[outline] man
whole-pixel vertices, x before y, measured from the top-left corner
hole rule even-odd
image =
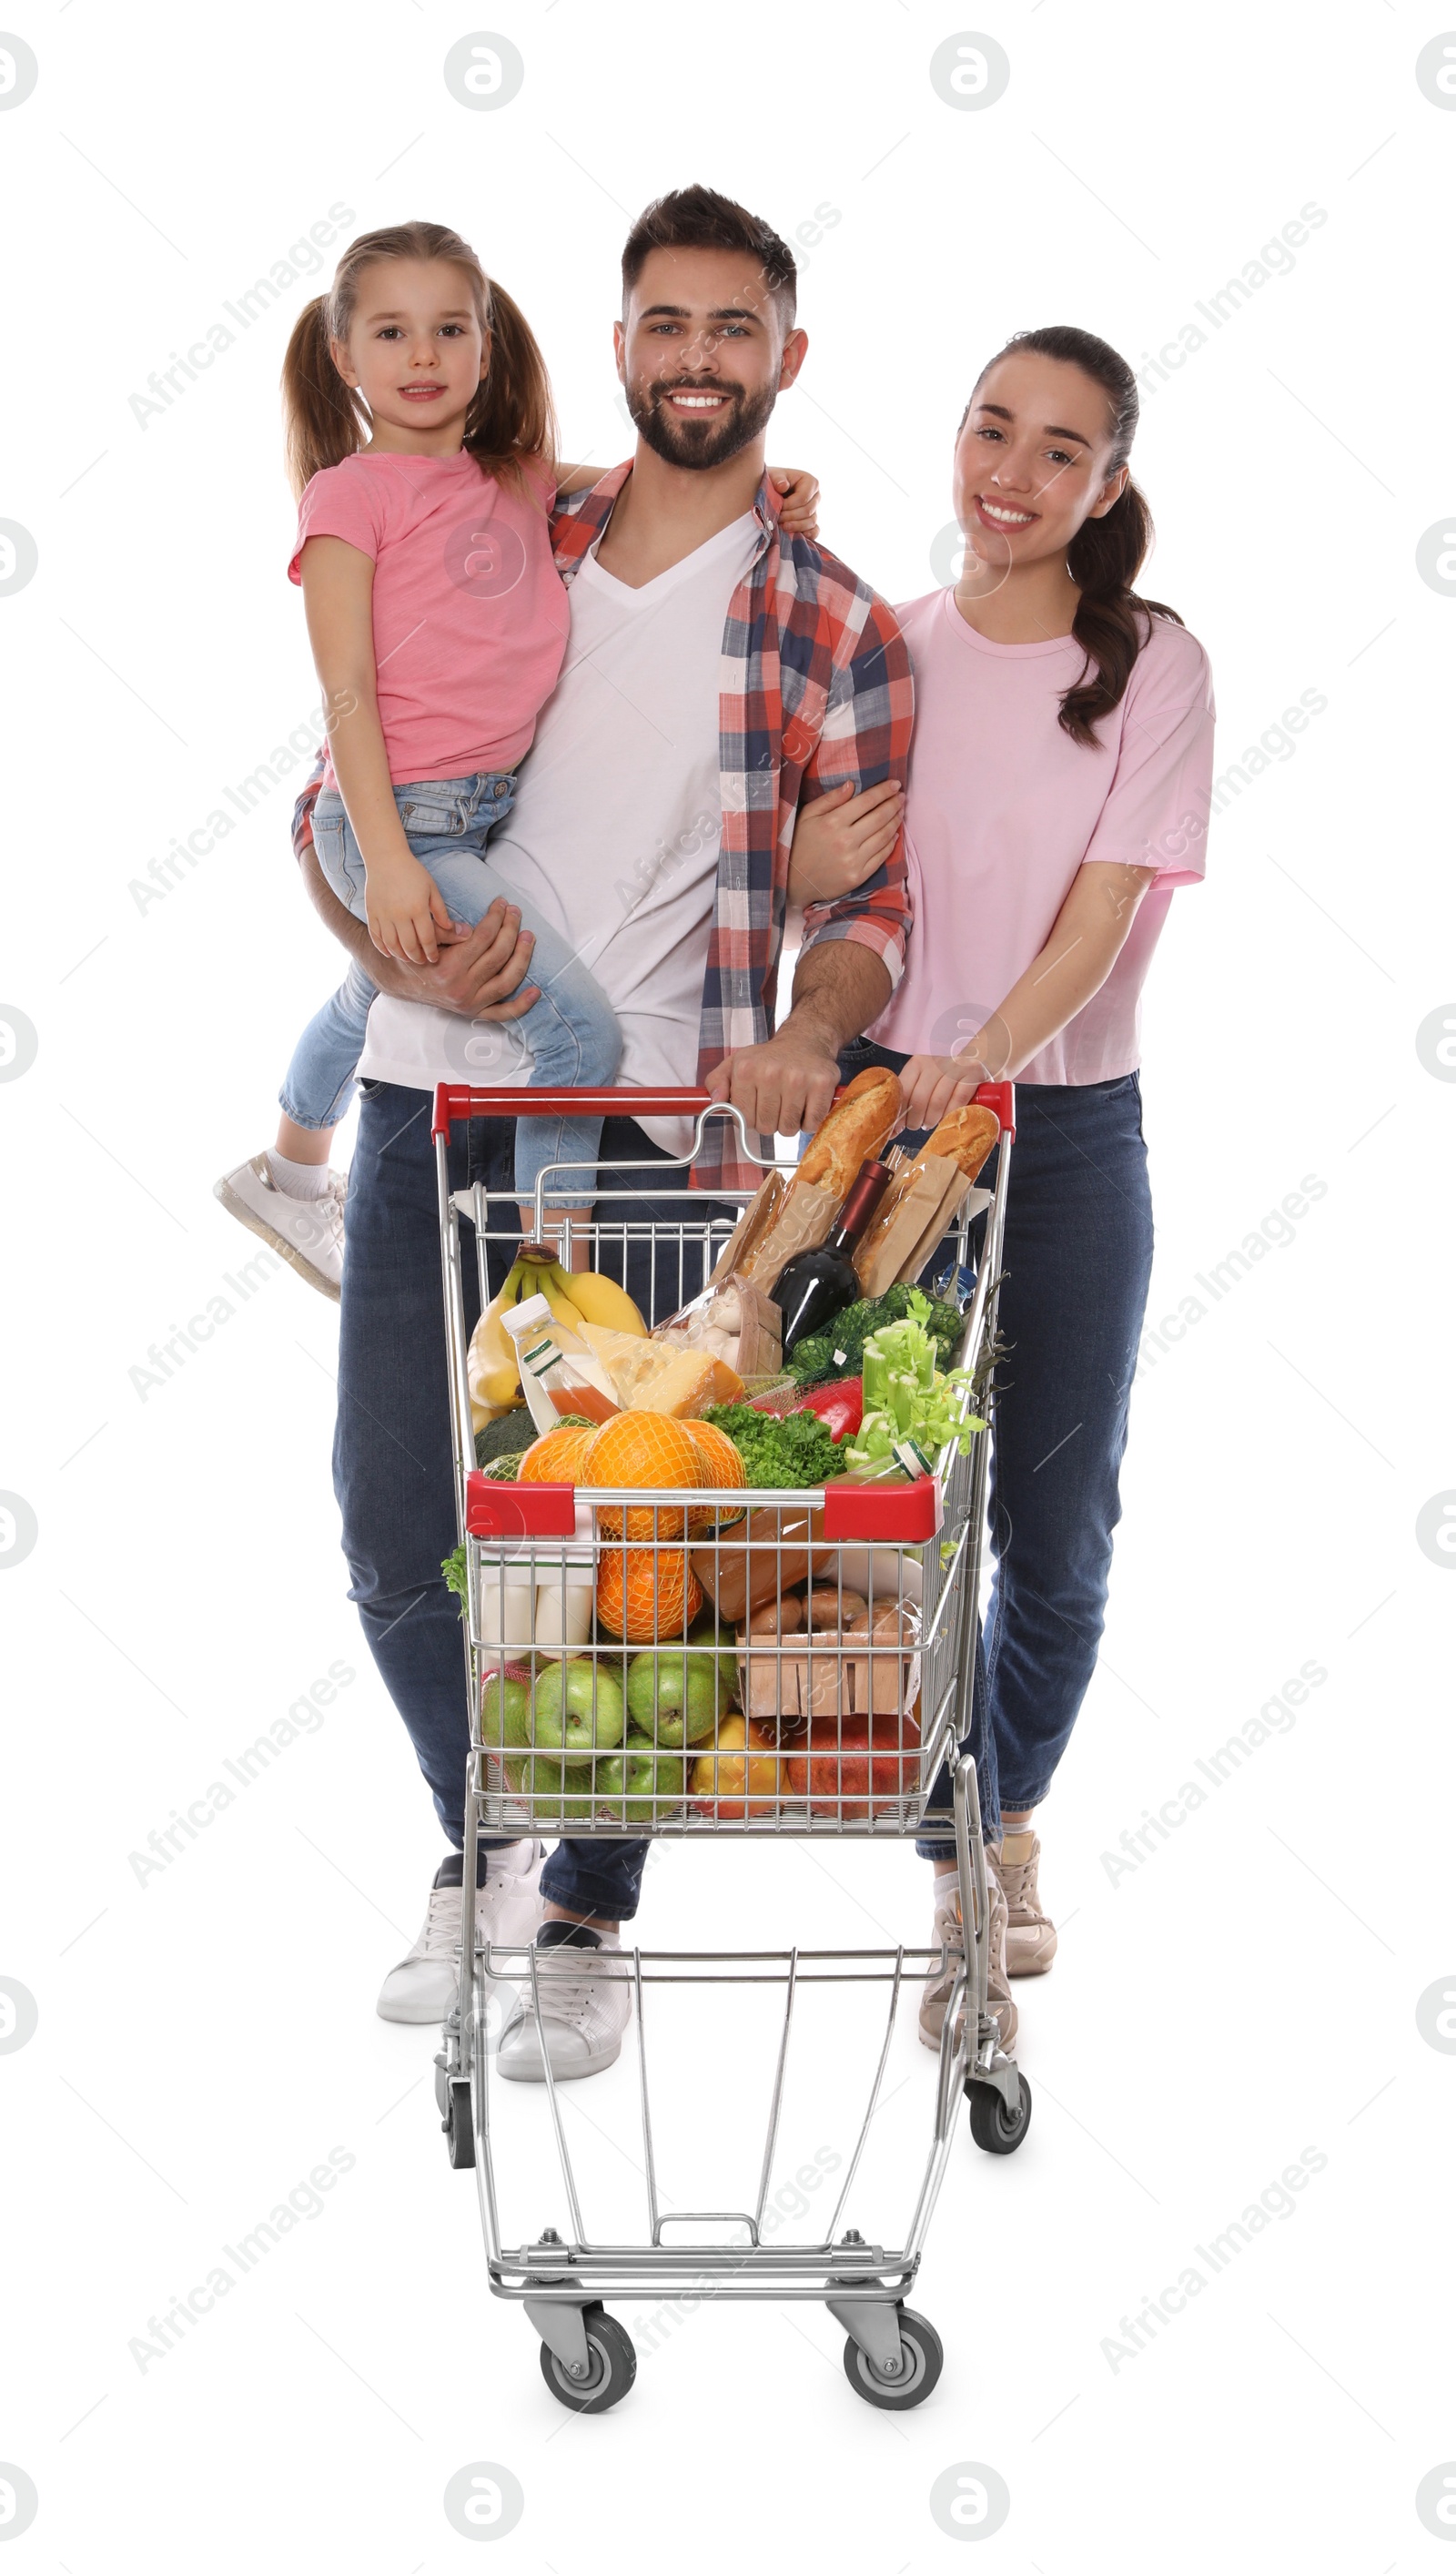
[[[780,535],[762,460],[767,418],[804,361],[791,253],[762,221],[698,186],[651,205],[626,243],[616,361],[639,437],[634,457],[555,516],[556,563],[570,586],[572,633],[562,679],[540,722],[512,816],[491,842],[492,862],[567,930],[619,1014],[624,1087],[701,1084],[737,1108],[759,1143],[819,1120],[836,1086],[838,1048],[881,1013],[900,975],[910,914],[900,845],[853,896],[809,907],[787,1017],[772,1027],[789,849],[797,805],[834,787],[903,777],[912,716],[909,665],[894,618],[850,572],[804,540]],[[410,1733],[454,1852],[441,1866],[420,1939],[387,1979],[378,2006],[385,2017],[438,2021],[449,2004],[463,1912],[460,1847],[468,1730],[458,1618],[438,1567],[456,1541],[430,1093],[438,1079],[513,1080],[507,1023],[536,997],[517,912],[499,904],[431,969],[385,959],[324,884],[309,839],[310,787],[296,814],[296,839],[315,906],[380,987],[360,1068],[365,1087],[348,1204],[335,1469],[355,1598],[375,1660]],[[542,1871],[536,1844],[490,1845],[477,1910],[482,1934],[582,1948],[581,1978],[553,1984],[547,2041],[556,2078],[587,2074],[616,2059],[629,2008],[626,1982],[594,1975],[592,1961],[636,1911],[646,1843],[563,1842]],[[611,1222],[721,1214],[711,1198],[684,1199],[683,1129],[615,1117],[604,1127],[603,1160],[650,1167],[637,1199],[612,1197]],[[456,1130],[452,1182],[512,1190],[512,1132],[500,1120]],[[751,1189],[760,1177],[728,1118],[713,1118],[692,1186]],[[544,2078],[534,2019],[517,2008],[502,2034],[498,2069],[511,2078]],[[646,1306],[654,1287],[649,1250],[635,1249],[626,1284]]]

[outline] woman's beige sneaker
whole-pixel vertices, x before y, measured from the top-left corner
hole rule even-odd
[[[1041,1907],[1038,1889],[1038,1867],[1042,1847],[1033,1832],[1004,1836],[999,1848],[987,1845],[987,1860],[999,1883],[1007,1906],[1006,1972],[1011,1978],[1045,1972],[1055,1956],[1057,1939],[1055,1928]]]
[[[964,1937],[956,1879],[948,1876],[936,1882],[949,1892],[936,1898],[931,1942],[943,1942],[948,1952],[946,1971],[928,1981],[917,2013],[921,2042],[938,2050],[951,1988],[964,1952]],[[987,1869],[991,1944],[988,1983],[988,2005],[999,2026],[1002,2048],[1008,2055],[1014,2048],[1018,2014],[1007,1983],[1004,1951],[1007,1915],[1005,1902],[993,1870]]]

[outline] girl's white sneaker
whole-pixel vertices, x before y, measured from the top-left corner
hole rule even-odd
[[[296,1199],[279,1188],[272,1177],[266,1150],[216,1181],[213,1195],[247,1228],[265,1241],[317,1290],[338,1302],[341,1294],[347,1183],[341,1174],[331,1172],[328,1190],[317,1199]]]

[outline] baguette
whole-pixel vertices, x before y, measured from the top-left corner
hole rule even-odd
[[[999,1121],[992,1110],[970,1102],[950,1112],[931,1133],[922,1149],[921,1158],[934,1157],[955,1162],[967,1181],[973,1180],[998,1139],[1000,1131]]]
[[[798,1165],[797,1178],[807,1184],[823,1186],[843,1201],[864,1160],[875,1159],[900,1117],[900,1088],[895,1074],[886,1067],[873,1067],[855,1076],[821,1122]]]

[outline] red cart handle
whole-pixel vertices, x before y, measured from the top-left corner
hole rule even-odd
[[[449,1138],[453,1122],[484,1116],[554,1115],[654,1117],[696,1115],[715,1104],[704,1088],[605,1088],[597,1089],[473,1088],[442,1083],[436,1086],[432,1139]],[[1014,1135],[1014,1084],[1007,1082],[981,1084],[975,1094],[976,1104],[991,1108],[1008,1138]]]
[[[591,1116],[625,1115],[630,1117],[693,1115],[712,1105],[708,1092],[700,1088],[604,1088],[558,1089],[515,1087],[479,1089],[441,1083],[436,1088],[432,1139],[448,1136],[453,1122],[483,1116],[564,1115]]]

